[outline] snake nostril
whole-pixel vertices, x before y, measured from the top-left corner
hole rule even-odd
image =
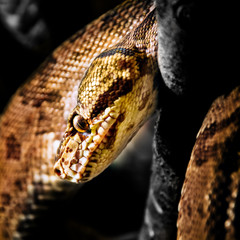
[[[54,171],[56,175],[60,176],[61,174],[61,173],[60,169],[55,168]]]

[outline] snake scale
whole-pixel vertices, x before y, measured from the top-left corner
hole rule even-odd
[[[46,198],[54,199],[54,194],[63,191],[70,191],[76,186],[59,179],[61,178],[76,182],[88,181],[104,170],[122,150],[138,130],[154,111],[158,104],[158,96],[161,92],[159,81],[157,56],[158,52],[157,25],[153,4],[149,1],[128,0],[97,19],[78,32],[54,51],[24,85],[20,87],[1,116],[0,129],[0,239],[21,238],[18,231],[21,221],[27,218],[31,220],[40,202]],[[180,201],[177,225],[178,230],[177,239],[239,239],[239,181],[239,150],[240,88],[236,87],[231,92],[217,98],[212,105],[198,133],[187,170]]]

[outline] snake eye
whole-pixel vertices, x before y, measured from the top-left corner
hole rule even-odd
[[[85,132],[89,129],[89,125],[87,121],[82,117],[80,115],[76,115],[73,119],[73,125],[75,129],[79,132]]]

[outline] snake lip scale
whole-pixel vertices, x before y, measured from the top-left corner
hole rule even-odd
[[[74,117],[78,116],[76,112],[70,116],[69,126],[68,126],[64,137],[59,147],[57,156],[56,157],[57,161],[54,166],[55,171],[58,176],[64,179],[67,179],[73,182],[83,182],[91,179],[86,179],[89,177],[91,170],[99,164],[99,155],[104,153],[104,149],[111,147],[111,141],[114,137],[114,133],[115,129],[114,124],[117,120],[119,118],[119,114],[116,108],[114,109],[107,108],[102,115],[99,115],[92,120],[89,119],[89,131],[81,133],[82,132],[76,132],[71,123]],[[66,158],[72,158],[69,160],[65,161]]]

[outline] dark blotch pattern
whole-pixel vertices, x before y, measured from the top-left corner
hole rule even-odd
[[[21,152],[21,147],[20,142],[19,144],[13,134],[9,136],[6,141],[7,155],[7,159],[12,159],[20,161],[18,160],[20,160]]]
[[[96,102],[95,107],[92,112],[91,114],[91,118],[93,118],[95,117],[104,110],[108,107],[112,105],[114,101],[118,99],[120,97],[125,95],[131,91],[133,87],[133,83],[132,80],[128,80],[121,78],[119,78],[108,90],[102,94],[100,94]]]
[[[207,163],[207,160],[206,159],[198,158],[198,160],[197,158],[195,162],[198,167],[202,166],[206,161]]]
[[[133,48],[134,49],[123,48],[125,47],[119,47],[116,45],[115,47],[109,50],[102,52],[98,57],[97,55],[96,59],[101,58],[103,58],[115,55],[117,53],[119,53],[125,56],[136,56],[139,51],[138,50]]]
[[[1,197],[2,197],[2,201],[3,205],[7,205],[6,206],[10,205],[11,201],[11,197],[10,194],[6,193],[3,193]]]

